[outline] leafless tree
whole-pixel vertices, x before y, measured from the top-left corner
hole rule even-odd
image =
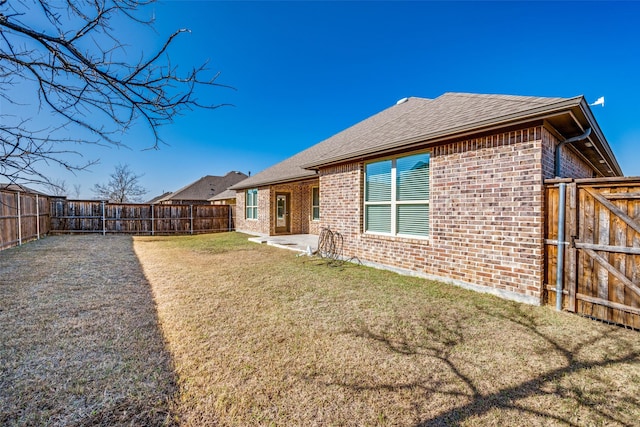
[[[143,148],[157,148],[162,141],[157,128],[172,121],[179,114],[197,107],[216,108],[222,105],[198,100],[195,95],[198,88],[224,86],[216,83],[217,74],[207,76],[206,64],[183,71],[169,60],[168,51],[176,37],[189,30],[179,29],[169,36],[158,50],[146,56],[143,52],[130,52],[133,48],[119,38],[117,25],[124,23],[152,27],[153,20],[147,7],[155,0],[0,0],[0,101],[12,106],[10,115],[5,108],[0,111],[0,177],[13,182],[45,183],[49,181],[43,171],[45,165],[56,164],[70,171],[77,171],[88,167],[96,161],[80,159],[83,144],[121,145],[121,136],[135,123],[144,122],[150,130],[150,138]],[[14,112],[35,103],[38,117],[26,117]],[[56,117],[56,125],[38,125],[40,117]],[[18,96],[28,92],[32,93],[32,97],[25,99]]]
[[[48,182],[45,186],[47,190],[47,193],[53,196],[68,196],[68,188],[66,182],[63,180],[57,179],[53,179]]]
[[[141,197],[148,191],[138,183],[142,175],[137,175],[126,165],[119,164],[115,167],[115,171],[110,176],[110,180],[105,184],[95,184],[92,191],[101,199],[116,203],[123,203],[138,202],[142,201]]]
[[[81,190],[81,184],[74,184],[73,187],[73,195],[75,199],[79,199],[80,198]]]

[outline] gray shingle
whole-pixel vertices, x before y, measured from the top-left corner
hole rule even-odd
[[[477,129],[542,114],[555,108],[566,108],[580,103],[583,97],[565,98],[539,97],[504,95],[490,95],[459,93],[446,93],[435,99],[429,99],[412,97],[364,120],[339,133],[231,187],[233,190],[295,180],[315,176],[314,168],[319,166],[401,147],[408,144],[456,134],[466,129]]]
[[[206,201],[222,192],[226,190],[231,186],[247,178],[247,175],[241,172],[232,171],[223,176],[215,176],[207,175],[159,200],[159,202],[172,200],[175,201],[188,200],[197,201]]]

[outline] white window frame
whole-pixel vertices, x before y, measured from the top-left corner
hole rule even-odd
[[[430,200],[405,200],[401,201],[397,200],[397,192],[398,187],[397,180],[397,160],[415,155],[424,154],[432,154],[428,151],[420,151],[389,157],[381,158],[374,161],[366,162],[364,170],[365,171],[364,182],[365,183],[363,197],[364,206],[363,213],[363,233],[368,234],[417,239],[430,239],[431,233],[430,227],[427,235],[406,234],[398,233],[397,228],[398,220],[397,216],[398,206],[415,205],[428,205],[430,208]],[[391,160],[391,172],[390,176],[391,186],[391,195],[389,201],[367,201],[367,184],[368,182],[366,172],[368,165]],[[390,233],[367,230],[367,206],[390,206]],[[430,166],[429,168],[429,186],[431,185]],[[430,212],[429,214],[429,222],[430,220]]]
[[[313,188],[312,186],[311,199],[311,217],[312,221],[319,221],[320,219],[320,195],[319,186],[314,186]],[[318,195],[318,204],[314,206],[314,196],[313,198],[314,191],[317,191]],[[318,212],[318,217],[314,217],[314,212],[316,208]]]
[[[245,193],[245,219],[252,220],[257,220],[259,215],[258,206],[258,189],[248,189]],[[250,197],[250,192],[254,196]],[[250,198],[251,200],[252,204],[249,204]]]

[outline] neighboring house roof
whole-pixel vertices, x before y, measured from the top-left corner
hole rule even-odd
[[[236,197],[236,192],[237,191],[228,189],[208,199],[210,201],[224,200],[231,199],[235,199]]]
[[[41,192],[25,186],[21,184],[7,183],[0,183],[0,190],[5,190],[13,192],[21,192],[41,195],[44,196],[49,196],[48,194]]]
[[[457,93],[446,93],[435,99],[408,98],[293,156],[231,187],[233,190],[290,181],[316,176],[316,170],[322,167],[412,148],[423,147],[443,140],[535,121],[546,121],[566,139],[581,134],[587,127],[591,127],[593,132],[589,138],[594,149],[582,153],[604,176],[621,175],[621,170],[584,97],[563,98]]]
[[[170,192],[166,192],[161,195],[157,196],[146,202],[144,203],[149,204],[154,204],[158,202],[168,196],[172,194],[172,192],[168,191]]]
[[[159,200],[158,202],[174,200],[197,200],[206,201],[222,192],[226,190],[231,186],[243,180],[249,176],[241,172],[232,171],[223,176],[217,176],[207,175]]]

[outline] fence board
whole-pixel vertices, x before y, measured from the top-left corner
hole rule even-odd
[[[4,249],[39,238],[49,232],[49,206],[48,197],[23,191],[0,190],[0,250]]]
[[[577,180],[567,185],[567,199],[565,228],[568,232],[565,239],[568,244],[564,269],[565,279],[563,297],[563,307],[571,312],[574,301],[576,312],[611,322],[640,329],[640,237],[640,179],[617,179],[601,179]],[[558,201],[557,181],[545,182],[546,211],[545,242],[546,246],[545,303],[555,305],[555,280]]]
[[[125,204],[105,203],[98,201],[55,199],[52,203],[52,233],[97,233],[146,235],[163,234],[196,234],[229,231],[233,230],[233,211],[229,205],[171,205]]]

